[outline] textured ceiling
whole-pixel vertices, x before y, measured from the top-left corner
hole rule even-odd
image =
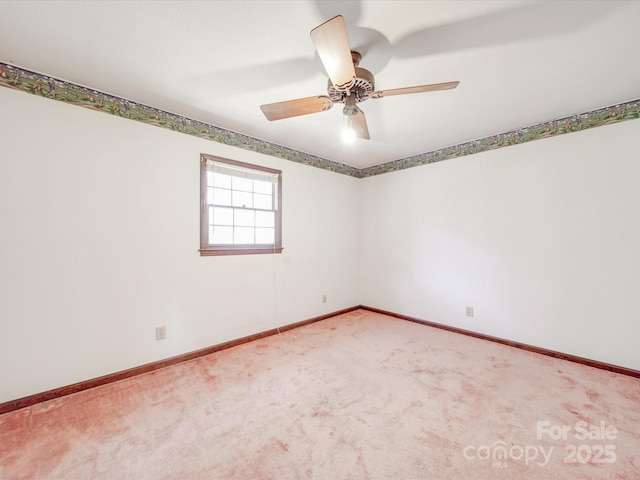
[[[357,168],[375,165],[535,124],[640,98],[640,63],[636,60],[640,41],[640,2],[590,1],[310,1],[16,1],[0,1],[0,61],[45,74]],[[366,114],[371,139],[346,144],[341,140],[342,114],[339,104],[327,112],[271,122],[267,121],[258,107],[262,104],[326,93],[327,79],[309,36],[309,30],[337,14],[344,15],[352,48],[364,54],[360,65],[376,74],[376,90],[458,80],[462,83],[455,90],[373,99],[359,104]]]

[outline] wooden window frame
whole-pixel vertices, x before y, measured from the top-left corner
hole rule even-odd
[[[200,256],[236,255],[261,254],[272,254],[281,253],[283,249],[282,244],[282,172],[279,170],[202,153],[200,159]],[[274,233],[275,241],[273,245],[250,244],[246,245],[209,245],[209,222],[207,198],[207,161],[214,162],[277,175],[276,195],[277,207],[274,213]]]

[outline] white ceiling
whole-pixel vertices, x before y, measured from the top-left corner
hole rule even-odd
[[[640,1],[420,1],[416,0],[300,1],[24,1],[0,0],[0,61],[45,74],[334,161],[361,168],[583,112],[640,98]],[[337,13],[345,16],[351,47],[363,54],[360,66],[375,73],[377,90],[457,80],[462,83],[454,90],[372,99],[360,104],[366,115],[371,138],[346,145],[341,139],[341,105],[327,112],[271,122],[265,120],[259,105],[325,93],[327,79],[308,32]]]

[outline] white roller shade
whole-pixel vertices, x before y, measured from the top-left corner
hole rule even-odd
[[[206,167],[207,171],[244,178],[277,184],[279,176],[277,174],[265,171],[252,170],[239,166],[215,162],[207,159]]]

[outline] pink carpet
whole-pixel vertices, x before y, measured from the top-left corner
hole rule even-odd
[[[0,479],[382,479],[640,479],[640,380],[361,310],[356,311],[157,371],[12,412],[0,416]]]

